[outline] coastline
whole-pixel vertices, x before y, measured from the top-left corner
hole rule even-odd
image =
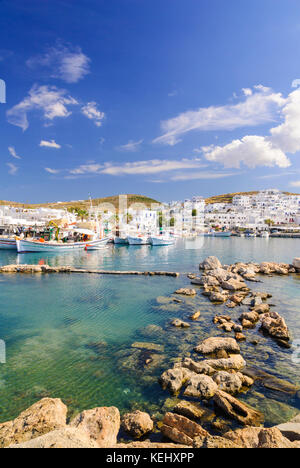
[[[205,353],[205,359],[209,356],[209,360],[200,361],[200,364],[191,359],[182,359],[176,362],[173,369],[169,369],[165,378],[162,379],[164,387],[171,389],[171,393],[178,393],[182,386],[186,387],[189,381],[191,388],[188,395],[200,401],[204,399],[203,409],[209,409],[209,401],[212,397],[215,405],[217,397],[223,397],[223,401],[219,402],[223,410],[229,407],[223,394],[224,384],[228,391],[233,385],[233,396],[228,397],[229,393],[225,392],[231,403],[238,404],[236,398],[239,390],[245,391],[245,386],[252,387],[251,380],[255,380],[255,375],[243,372],[245,362],[239,352],[239,346],[238,342],[242,343],[245,339],[239,335],[240,340],[237,340],[237,334],[241,335],[243,330],[252,329],[258,323],[257,314],[265,319],[270,318],[280,321],[281,329],[280,337],[273,333],[273,323],[266,323],[266,330],[270,339],[282,340],[281,345],[288,344],[290,339],[289,333],[280,316],[273,316],[267,301],[269,293],[253,294],[247,283],[252,284],[259,280],[260,274],[269,276],[276,275],[283,276],[296,273],[292,265],[271,263],[253,264],[237,264],[224,267],[216,258],[212,257],[203,262],[200,267],[204,274],[200,277],[195,274],[190,274],[189,278],[192,284],[192,288],[180,288],[175,291],[178,303],[181,301],[180,297],[188,297],[192,298],[197,295],[197,288],[215,304],[223,304],[235,295],[236,303],[231,299],[228,303],[228,310],[239,308],[239,299],[243,298],[250,310],[247,317],[243,317],[238,323],[231,322],[230,316],[225,317],[216,315],[212,318],[217,327],[217,336],[210,336],[215,340],[220,338],[219,333],[224,337],[224,345],[215,349],[210,349],[211,353]],[[275,436],[277,446],[285,446],[298,447],[298,445],[285,437],[286,432],[282,432],[277,428],[263,428],[254,426],[250,428],[224,432],[215,431],[210,433],[200,425],[199,408],[194,404],[194,400],[190,401],[187,393],[187,401],[191,404],[175,405],[176,411],[172,413],[173,407],[163,415],[163,421],[157,421],[152,417],[157,430],[161,431],[164,437],[178,444],[188,447],[207,448],[243,446],[243,448],[250,444],[249,440],[245,443],[245,436],[256,440],[251,442],[257,446],[270,444]],[[63,437],[67,437],[69,444],[85,444],[91,448],[103,447],[103,442],[97,442],[89,435],[87,439],[86,428],[81,433],[65,423],[58,429],[55,425],[55,430],[61,430],[60,434],[45,430],[52,435],[44,436],[43,440],[34,437],[32,441],[28,441],[28,435],[24,436],[28,444],[33,447],[37,444],[47,445],[51,439],[51,444],[58,444],[67,443]],[[154,448],[153,441],[145,442],[132,442],[132,447],[141,447]],[[15,423],[0,424],[0,440],[3,439],[3,425],[6,431],[8,426],[13,428]],[[99,421],[98,411],[90,410],[93,415],[91,421]],[[279,381],[271,378],[270,384],[270,374],[268,385],[272,385],[278,388]],[[245,381],[237,392],[238,379],[242,380],[240,375],[244,375]],[[194,343],[199,352],[203,351],[205,340],[202,344]],[[218,382],[219,389],[212,377],[216,374],[222,377]],[[221,277],[225,271],[230,273],[231,279]],[[120,424],[116,415],[115,425],[119,427],[115,431],[119,432]],[[233,330],[236,338],[227,338]],[[241,411],[245,411],[245,404],[241,402]],[[261,422],[260,414],[256,423],[259,427]],[[119,446],[116,439],[115,446],[110,441],[110,447]],[[288,391],[298,391],[291,385]],[[202,393],[203,389],[210,389],[208,394]],[[298,425],[298,417],[291,423]],[[183,322],[178,325],[180,329],[184,328]],[[35,414],[35,408],[27,410]],[[247,297],[252,300],[247,304]],[[121,440],[122,448],[126,446]],[[278,331],[278,324],[275,325],[276,331]],[[251,408],[248,414],[253,415]],[[90,419],[90,411],[86,416]],[[228,440],[228,432],[232,433]],[[149,433],[147,430],[142,436]],[[118,410],[113,409],[117,415]],[[236,377],[234,382],[232,375]],[[79,419],[85,419],[82,415]],[[131,446],[129,441],[128,449]],[[219,293],[219,297],[214,296]],[[242,436],[239,431],[243,431]]]

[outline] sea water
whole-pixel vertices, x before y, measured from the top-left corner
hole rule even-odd
[[[0,251],[0,265],[16,263],[61,265],[112,270],[138,270],[143,271],[166,270],[181,272],[180,278],[131,276],[107,276],[78,274],[24,275],[0,275],[0,338],[6,343],[6,364],[0,364],[0,423],[13,418],[40,398],[47,397],[62,398],[69,408],[69,417],[82,410],[100,406],[117,406],[122,412],[140,408],[158,416],[173,406],[176,399],[160,388],[158,376],[182,357],[193,356],[193,347],[208,336],[223,335],[212,322],[214,315],[226,311],[236,320],[245,308],[228,309],[224,306],[213,305],[199,292],[196,298],[183,298],[183,303],[175,303],[171,296],[178,287],[188,287],[190,283],[185,274],[189,272],[198,272],[198,264],[209,255],[216,255],[225,264],[241,261],[275,261],[292,262],[293,258],[300,255],[298,239],[282,239],[204,238],[202,246],[179,240],[174,246],[159,247],[143,246],[108,246],[101,251],[58,254],[30,254],[18,255],[12,251]],[[257,329],[246,331],[247,343],[241,343],[241,351],[249,365],[258,367],[275,376],[300,386],[300,364],[293,349],[282,349],[271,339],[260,335]],[[271,293],[275,308],[286,320],[295,341],[300,339],[300,274],[287,277],[262,277],[263,283],[250,283],[252,289]],[[264,413],[267,426],[289,420],[300,410],[299,394],[293,395],[266,389],[259,381],[246,393],[238,397]],[[196,310],[201,310],[201,317],[186,330],[173,328],[169,323],[175,318],[187,319]],[[141,342],[156,346],[154,350],[137,348]],[[260,340],[257,346],[250,345],[251,337]]]

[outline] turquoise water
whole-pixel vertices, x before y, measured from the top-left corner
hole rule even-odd
[[[190,285],[184,274],[179,279],[154,277],[117,277],[79,274],[75,275],[61,275],[29,276],[12,275],[0,277],[0,339],[5,340],[7,348],[7,364],[0,364],[0,422],[11,419],[40,398],[47,396],[62,398],[69,407],[70,415],[95,406],[116,405],[122,412],[137,408],[159,415],[174,403],[167,392],[162,391],[156,378],[180,357],[192,355],[193,347],[204,338],[221,333],[211,322],[215,312],[222,312],[223,306],[214,306],[199,293],[195,299],[185,299],[182,304],[175,304],[170,296],[179,287]],[[223,263],[271,260],[289,262],[296,256],[300,256],[298,239],[218,239],[204,238],[202,248],[194,249],[180,240],[175,246],[153,248],[149,246],[125,247],[109,246],[102,251],[43,255],[35,254],[17,255],[13,252],[0,252],[0,264],[45,262],[51,265],[66,265],[113,270],[166,270],[183,272],[197,272],[199,262],[209,255],[217,255]],[[245,332],[248,338],[255,336],[261,340],[256,348],[248,342],[241,344],[242,353],[249,364],[258,366],[275,375],[300,386],[300,364],[295,364],[291,359],[293,351],[280,348],[271,339],[262,337],[257,330]],[[285,278],[263,278],[263,283],[253,284],[253,289],[272,293],[276,310],[284,316],[295,339],[300,339],[300,274]],[[299,394],[291,396],[279,392],[269,391],[258,384],[240,398],[264,412],[267,425],[275,424],[286,420],[300,410]],[[177,317],[187,319],[192,312],[201,309],[201,318],[187,330],[177,330],[170,326],[170,321]],[[135,342],[146,342],[160,345],[157,352],[130,347]],[[237,319],[242,309],[235,309],[229,312]]]

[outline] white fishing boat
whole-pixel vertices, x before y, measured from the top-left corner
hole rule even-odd
[[[128,245],[128,237],[126,236],[115,236],[114,239],[114,244],[119,245]]]
[[[17,238],[16,242],[18,253],[22,253],[35,252],[39,253],[46,252],[62,252],[76,250],[84,250],[88,244],[92,248],[99,248],[104,246],[108,243],[109,239],[108,237],[99,238],[98,234],[92,231],[85,229],[74,229],[72,233],[73,238],[80,238],[80,241],[69,240],[66,238],[62,241],[57,240],[53,241],[46,241],[42,238],[38,239],[21,239]]]
[[[228,238],[232,236],[232,232],[230,231],[214,231],[213,233],[213,237],[217,237]]]
[[[269,239],[270,237],[270,235],[268,231],[265,231],[261,233],[261,237],[264,238]]]
[[[171,236],[167,234],[167,235],[150,236],[150,244],[152,244],[154,246],[163,246],[174,245],[175,241],[174,237]]]
[[[145,235],[142,235],[138,236],[128,236],[128,241],[129,245],[148,245],[150,242],[149,237]]]
[[[13,238],[9,237],[0,237],[0,250],[17,250],[16,240],[15,235]]]

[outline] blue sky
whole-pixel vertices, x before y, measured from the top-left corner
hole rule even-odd
[[[13,0],[1,0],[0,5],[0,79],[5,80],[7,88],[6,104],[0,104],[0,199],[35,202],[80,199],[126,193],[142,193],[163,201],[188,197],[275,187],[294,192],[300,192],[300,90],[294,80],[300,79],[299,45],[300,41],[300,6],[298,0],[151,0]]]

